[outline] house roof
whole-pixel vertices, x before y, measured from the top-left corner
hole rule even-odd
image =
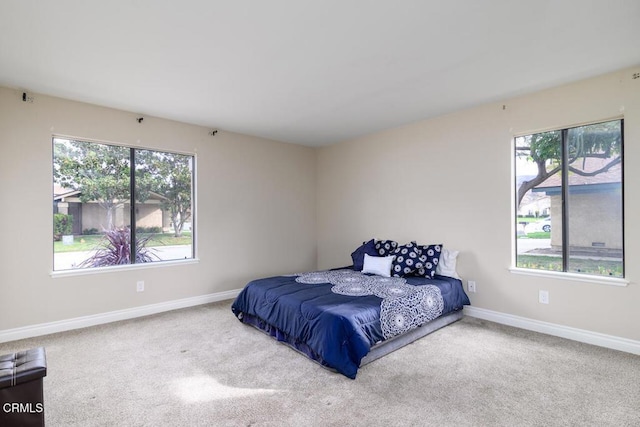
[[[575,191],[576,187],[585,186],[590,186],[592,190],[609,188],[619,186],[622,180],[622,167],[621,163],[617,163],[606,171],[593,176],[585,176],[569,171],[569,185]],[[586,172],[594,172],[606,166],[612,159],[588,158],[581,158],[571,165]],[[558,172],[550,177],[534,189],[534,191],[544,191],[548,192],[553,189],[559,190],[561,186],[561,174]]]
[[[0,2],[0,85],[130,111],[132,121],[142,114],[277,140],[316,146],[334,143],[462,109],[509,98],[640,64],[640,24],[640,1],[611,0],[602,1],[567,0],[559,1],[437,1],[407,0],[400,2],[358,0],[293,1],[289,0],[254,1],[190,0],[33,1],[5,0]],[[631,80],[633,70],[623,77]]]
[[[54,201],[64,200],[65,198],[77,196],[81,193],[79,190],[75,190],[66,188],[54,182],[53,193],[53,197]]]
[[[58,194],[54,194],[53,200],[56,201],[63,201],[68,198],[74,197],[78,197],[81,193],[80,191],[76,190],[72,191],[71,191],[64,193]]]
[[[79,190],[74,190],[63,187],[58,184],[54,183],[54,187],[53,198],[54,201],[64,201],[65,198],[79,197],[82,192]],[[155,192],[150,192],[150,199],[161,200],[168,200],[167,197]]]

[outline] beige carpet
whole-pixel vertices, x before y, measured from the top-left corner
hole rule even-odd
[[[0,344],[0,355],[36,346],[46,346],[49,373],[45,379],[45,415],[48,426],[449,426],[640,426],[640,357],[628,354],[504,326],[468,317],[362,368],[355,381],[328,371],[256,330],[239,323],[230,312],[230,302],[223,302],[48,336]]]

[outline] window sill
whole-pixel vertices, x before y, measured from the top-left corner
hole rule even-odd
[[[629,285],[630,281],[626,279],[601,276],[597,276],[563,272],[559,272],[527,269],[512,267],[508,270],[514,274],[542,277],[591,283],[605,285],[625,287]]]
[[[126,271],[146,269],[155,268],[159,268],[175,266],[179,266],[199,263],[199,258],[194,258],[192,259],[163,261],[159,261],[147,263],[131,264],[118,266],[77,269],[54,271],[50,273],[51,278],[56,278],[87,275]]]

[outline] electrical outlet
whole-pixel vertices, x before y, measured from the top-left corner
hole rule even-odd
[[[549,291],[544,290],[540,290],[539,293],[539,303],[545,304],[549,304]]]
[[[468,292],[473,293],[477,292],[476,291],[476,283],[477,282],[469,280],[471,281],[468,281]]]
[[[136,285],[136,288],[137,292],[143,292],[144,290],[144,281],[138,281]]]

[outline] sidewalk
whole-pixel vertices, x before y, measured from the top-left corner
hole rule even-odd
[[[54,253],[54,271],[68,270],[77,268],[76,266],[93,255],[96,251],[80,251],[76,252],[70,252]],[[174,246],[158,246],[150,248],[162,261],[184,259],[192,258],[192,245],[176,245]]]
[[[562,250],[551,248],[550,239],[517,239],[517,251],[518,255],[538,255],[554,257],[562,257]],[[573,248],[570,251],[570,257],[580,259],[591,259],[617,261],[622,260],[622,250],[617,249],[595,248],[581,248],[577,249]]]

